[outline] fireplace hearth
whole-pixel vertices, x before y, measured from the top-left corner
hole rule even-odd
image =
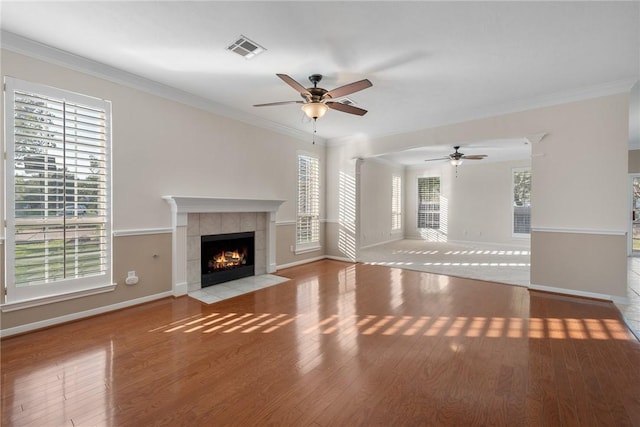
[[[201,236],[201,286],[205,287],[241,278],[255,275],[255,231],[248,232],[208,235]]]

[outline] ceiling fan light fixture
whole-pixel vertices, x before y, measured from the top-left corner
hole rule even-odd
[[[323,117],[328,110],[328,106],[321,102],[308,102],[310,103],[303,104],[301,108],[308,117],[312,119],[317,119]]]
[[[462,164],[464,160],[465,159],[459,158],[461,159],[450,159],[450,164],[453,166],[458,166]]]

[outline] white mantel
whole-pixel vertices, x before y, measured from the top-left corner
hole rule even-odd
[[[188,213],[232,213],[263,212],[267,213],[266,241],[267,247],[267,273],[276,272],[275,247],[275,230],[276,212],[285,200],[241,199],[183,196],[163,196],[164,200],[171,206],[173,235],[172,242],[172,289],[174,296],[186,295],[188,291],[187,280],[187,235]]]

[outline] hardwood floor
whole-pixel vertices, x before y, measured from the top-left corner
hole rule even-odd
[[[185,426],[268,425],[317,426],[476,425],[541,426],[640,425],[640,344],[626,328],[613,304],[529,291],[524,288],[376,266],[322,261],[278,272],[292,281],[207,306],[191,298],[166,299],[68,324],[2,340],[2,426]]]

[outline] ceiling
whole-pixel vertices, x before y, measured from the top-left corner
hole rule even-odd
[[[461,141],[459,152],[465,155],[484,155],[488,156],[480,161],[472,160],[465,160],[465,164],[483,164],[508,161],[527,160],[531,158],[531,142],[541,140],[546,135],[541,134],[523,138],[514,138],[494,140]],[[438,167],[448,163],[447,157],[454,152],[454,147],[443,145],[433,145],[413,148],[401,151],[386,153],[374,157],[409,166]]]
[[[256,108],[253,104],[301,99],[297,93],[276,76],[276,72],[289,75],[306,87],[312,86],[306,78],[315,72],[325,76],[319,86],[330,89],[367,77],[374,86],[348,96],[359,107],[370,111],[362,117],[331,110],[317,122],[317,137],[332,142],[356,135],[373,138],[570,100],[627,90],[640,75],[640,2],[398,2],[332,2],[320,1],[276,2],[264,1],[252,2],[54,1],[1,1],[1,30],[89,59],[196,96],[241,120],[263,124],[272,124],[311,138],[314,125],[303,117],[299,104]],[[242,34],[267,49],[250,61],[226,49]],[[437,154],[431,149],[418,154],[434,158],[451,153],[451,147],[439,147]],[[494,141],[475,141],[485,151],[501,145]]]

